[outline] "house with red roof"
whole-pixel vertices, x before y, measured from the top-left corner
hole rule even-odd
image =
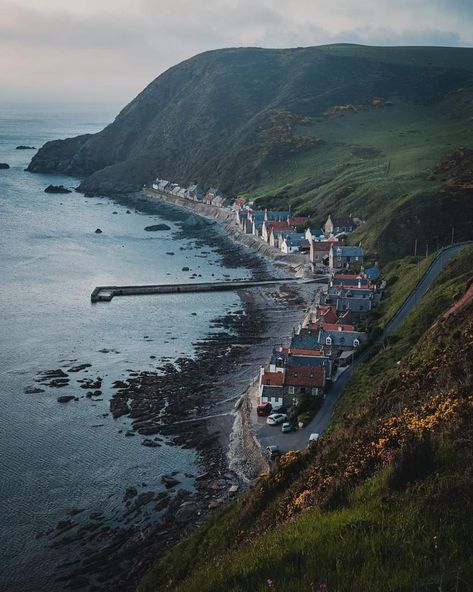
[[[324,367],[287,366],[285,370],[283,392],[283,400],[285,405],[290,406],[294,405],[298,397],[302,395],[318,396],[323,394],[326,382]]]
[[[342,245],[337,241],[316,241],[312,240],[310,244],[310,261],[315,265],[322,265],[328,263],[330,251],[332,245],[337,246]]]

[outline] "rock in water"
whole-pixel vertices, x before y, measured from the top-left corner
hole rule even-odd
[[[5,163],[0,163],[0,169],[8,169],[10,168],[9,164]]]
[[[20,145],[16,147],[16,150],[35,150],[36,148],[32,146],[24,145]]]
[[[103,231],[99,228],[98,227],[95,231],[96,234],[101,234]]]
[[[75,399],[75,397],[71,395],[65,395],[57,398],[57,401],[60,403],[67,403]]]
[[[168,225],[164,224],[158,224],[154,225],[151,225],[144,228],[145,231],[151,232],[167,230],[170,230],[170,227]]]
[[[66,188],[62,185],[57,185],[59,186],[53,185],[49,185],[49,186],[45,188],[44,192],[48,193],[63,194],[71,193],[72,191]]]

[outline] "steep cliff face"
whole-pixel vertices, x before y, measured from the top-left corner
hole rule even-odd
[[[82,177],[81,190],[110,193],[136,190],[158,174],[171,179],[217,184],[227,191],[239,191],[260,185],[272,177],[274,166],[307,155],[316,160],[330,142],[330,137],[321,139],[316,118],[330,119],[350,113],[368,112],[374,114],[386,110],[391,98],[424,108],[435,104],[454,90],[471,84],[472,74],[468,66],[471,50],[448,49],[428,54],[413,48],[384,49],[341,45],[281,50],[246,48],[217,50],[201,54],[170,69],[156,79],[122,110],[113,123],[97,134],[47,143],[33,159],[27,170],[35,172],[57,171]]]

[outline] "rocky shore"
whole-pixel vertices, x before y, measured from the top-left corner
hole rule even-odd
[[[230,436],[239,439],[233,428],[241,423],[241,416],[235,413],[235,405],[270,350],[298,320],[309,299],[307,288],[285,285],[278,287],[252,289],[241,293],[241,308],[214,320],[209,337],[194,345],[195,353],[191,358],[159,359],[154,371],[134,372],[114,383],[114,393],[109,402],[111,416],[127,421],[127,427],[121,429],[124,438],[140,439],[142,445],[151,449],[174,445],[197,451],[199,470],[191,473],[170,472],[161,477],[161,488],[151,488],[144,483],[129,486],[123,493],[120,507],[110,516],[100,512],[75,508],[54,527],[39,536],[68,558],[59,568],[57,579],[65,590],[97,590],[131,591],[152,563],[183,536],[201,524],[206,516],[236,495],[265,467],[265,461],[247,429],[243,435],[250,447],[232,447],[232,454],[240,456],[238,462],[229,462],[228,451]],[[182,213],[165,204],[159,204],[159,213],[167,219],[179,221],[181,234],[218,250],[225,267],[247,267],[254,278],[265,278],[277,272],[259,255],[225,237],[220,226],[192,214],[183,220]],[[29,391],[38,395],[47,387],[61,390],[58,403],[72,405],[81,404],[89,398],[92,402],[102,395],[102,380],[88,364],[78,361],[64,369],[43,371]],[[151,213],[155,211],[157,203],[139,195],[118,200],[128,207]],[[81,397],[73,397],[67,392],[73,379],[84,389]],[[90,373],[95,378],[83,378],[83,371]]]

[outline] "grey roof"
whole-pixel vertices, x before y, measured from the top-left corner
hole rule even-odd
[[[367,337],[366,333],[362,332],[352,331],[354,332],[342,331],[327,331],[320,329],[318,335],[319,343],[326,344],[326,338],[329,337],[332,339],[332,346],[349,347],[354,347],[353,343],[356,339],[360,342],[365,341]]]
[[[379,268],[375,266],[365,270],[365,272],[364,272],[366,275],[370,280],[377,280],[380,274],[380,270]]]
[[[317,332],[312,332],[310,333],[303,333],[293,336],[292,338],[290,347],[293,349],[312,349],[316,350],[320,349],[320,344],[318,341],[318,336]]]
[[[263,385],[262,390],[262,396],[271,397],[281,397],[283,393],[283,390],[282,386],[275,386]]]
[[[327,366],[331,364],[329,358],[321,356],[308,356],[288,354],[287,359],[287,365],[293,367],[313,367],[311,368]]]
[[[332,249],[335,256],[348,257],[363,257],[363,250],[361,246],[340,246]]]
[[[267,210],[266,215],[268,221],[282,221],[288,218],[288,217],[290,213],[289,211],[268,211]]]

